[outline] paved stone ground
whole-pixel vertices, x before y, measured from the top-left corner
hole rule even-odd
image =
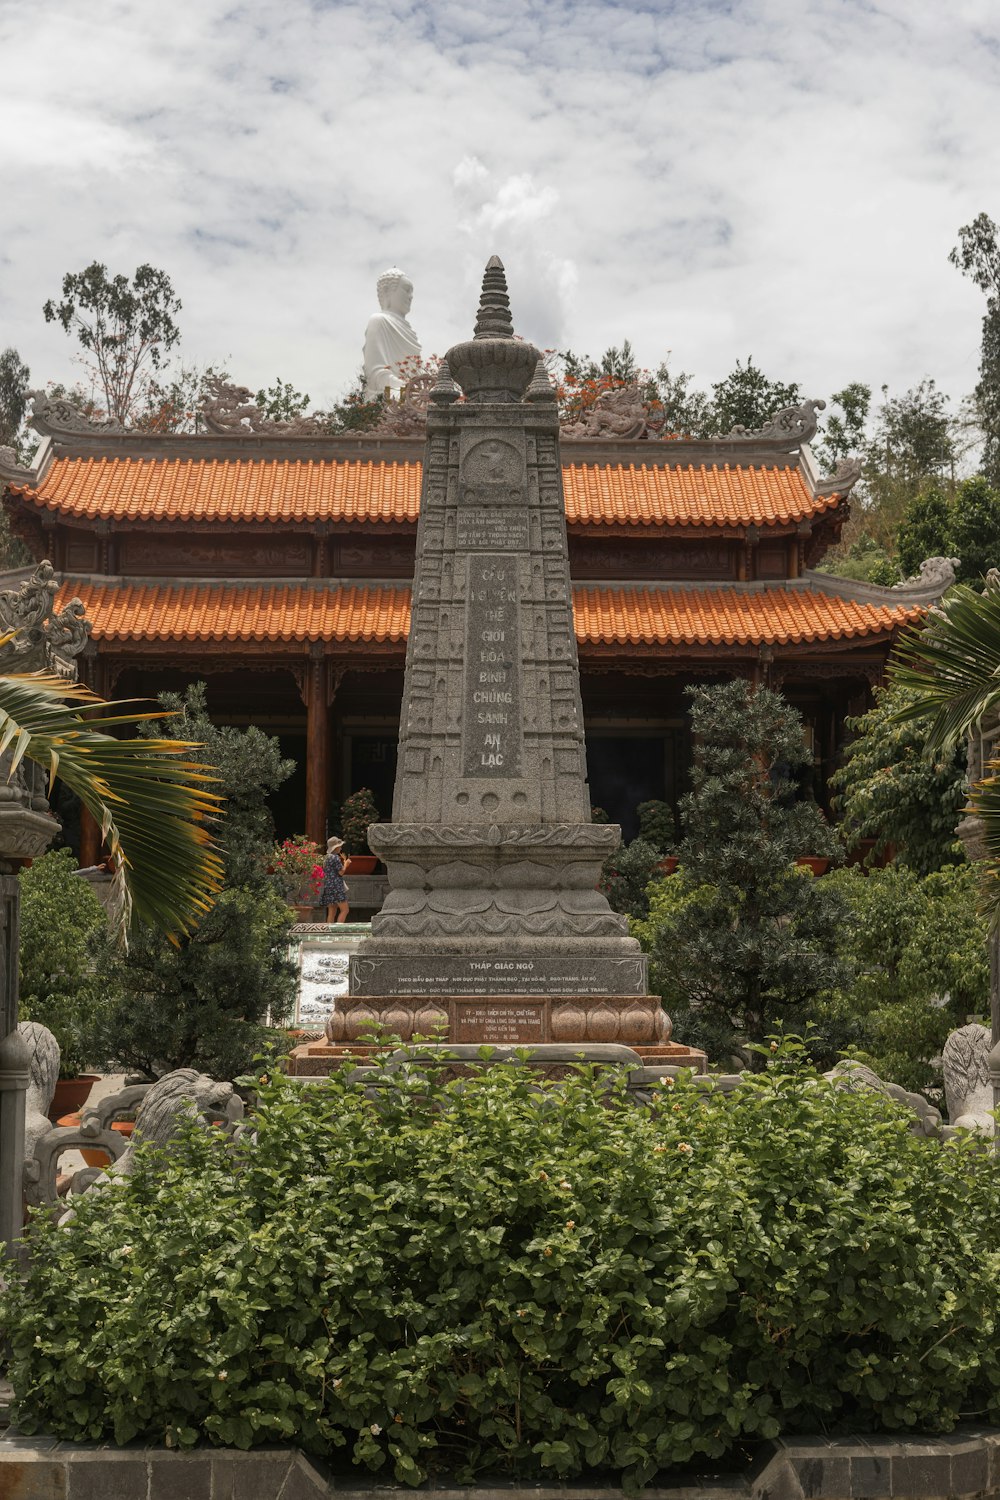
[[[322,1466],[290,1448],[261,1448],[251,1452],[203,1448],[182,1454],[136,1444],[120,1449],[100,1444],[70,1444],[43,1437],[24,1437],[12,1432],[0,1440],[0,1497],[4,1500],[313,1500],[346,1493],[356,1500],[394,1500],[415,1492],[364,1475],[332,1478]],[[899,1441],[893,1438],[800,1438],[763,1445],[757,1462],[740,1473],[700,1473],[645,1489],[642,1500],[947,1500],[1000,1500],[1000,1429],[964,1428],[951,1435],[920,1441]],[[475,1486],[434,1485],[421,1491],[437,1500],[623,1500],[616,1486],[585,1481],[532,1485],[487,1480]]]

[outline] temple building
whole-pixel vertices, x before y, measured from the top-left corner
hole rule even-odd
[[[10,450],[0,450],[0,486],[11,525],[37,559],[51,559],[60,585],[57,609],[79,597],[93,630],[79,663],[81,679],[105,697],[148,697],[204,679],[217,722],[258,725],[277,736],[299,768],[275,804],[279,832],[324,837],[334,804],[366,785],[388,816],[392,792],[424,446],[418,414],[401,412],[396,431],[346,436],[254,429],[240,422],[200,436],[154,435],[93,425],[64,403],[35,397],[33,425],[45,437],[30,470],[18,468]],[[889,591],[815,571],[847,519],[855,466],[822,480],[807,445],[815,430],[815,402],[779,414],[760,432],[702,441],[610,436],[598,413],[587,437],[567,432],[561,448],[592,802],[634,834],[636,803],[658,797],[676,805],[690,758],[683,689],[689,682],[736,675],[779,688],[802,713],[814,754],[819,799],[843,743],[845,717],[865,709],[897,635],[940,590],[929,579]]]

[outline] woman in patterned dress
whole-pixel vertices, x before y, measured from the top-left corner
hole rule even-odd
[[[342,856],[343,840],[332,836],[327,842],[327,851],[323,866],[323,881],[320,893],[320,903],[327,906],[327,923],[344,923],[349,913],[348,890],[343,877],[350,864],[350,857]]]

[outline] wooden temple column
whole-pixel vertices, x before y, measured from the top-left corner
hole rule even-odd
[[[322,645],[314,644],[311,648],[305,676],[303,695],[307,710],[306,763],[306,797],[305,830],[307,838],[322,846],[326,839],[328,791],[328,704],[326,663]]]
[[[327,661],[321,643],[313,643],[303,677],[302,696],[307,709],[305,830],[307,838],[322,846],[326,841],[330,780],[330,737],[329,726],[330,710],[346,670],[344,666],[333,666]]]
[[[79,862],[81,868],[87,868],[97,864],[101,858],[103,842],[99,823],[81,802],[80,807],[80,839]],[[102,697],[108,697],[108,678],[107,663],[95,654],[88,654],[93,648],[91,643],[80,662],[81,676],[87,686]]]

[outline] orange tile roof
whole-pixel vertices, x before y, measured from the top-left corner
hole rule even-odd
[[[119,586],[69,579],[60,590],[59,599],[82,598],[95,638],[108,640],[305,641],[332,639],[349,642],[406,641],[410,618],[410,587],[375,586],[316,588],[298,584],[126,584]]]
[[[838,497],[813,499],[798,468],[702,465],[672,467],[607,464],[567,464],[563,470],[567,522],[596,525],[735,525],[787,523],[814,516],[838,504]]]
[[[573,590],[577,639],[596,645],[772,645],[879,635],[922,617],[921,608],[879,605],[851,600],[815,589],[774,587],[742,589],[720,586],[710,588],[682,589],[635,587],[583,587]]]
[[[122,457],[113,459],[55,458],[37,489],[11,486],[11,490],[36,504],[63,514],[94,519],[293,522],[332,521],[415,521],[418,513],[422,465],[417,462],[238,460],[155,460]]]
[[[68,579],[59,591],[59,609],[75,594],[83,600],[96,640],[284,641],[405,642],[409,627],[410,593],[408,586],[312,586],[301,584],[116,584]],[[861,603],[807,588],[740,589],[733,587],[670,589],[582,586],[573,590],[577,640],[584,646],[696,646],[784,644],[882,635],[922,616],[920,608]]]
[[[124,458],[55,458],[37,489],[11,485],[11,492],[38,506],[68,516],[90,519],[304,523],[319,521],[414,523],[418,513],[423,465],[417,461],[156,459]],[[569,462],[563,469],[567,519],[571,524],[644,526],[786,524],[819,514],[838,505],[839,497],[813,498],[798,468],[728,465],[651,466]]]

